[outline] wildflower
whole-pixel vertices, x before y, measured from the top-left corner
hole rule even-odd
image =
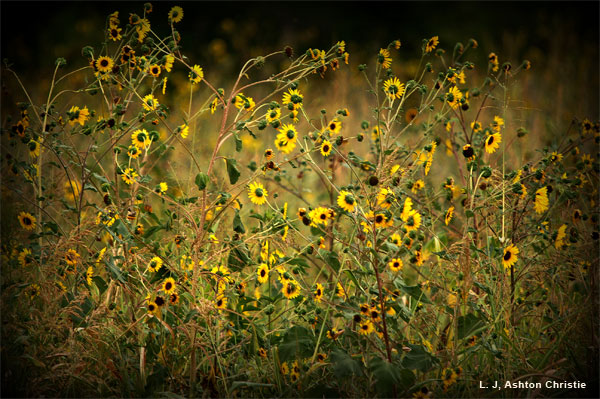
[[[399,234],[397,233],[395,233],[390,236],[390,240],[394,245],[399,246],[401,245],[401,238]]]
[[[250,184],[248,194],[248,196],[252,203],[259,205],[263,205],[266,201],[266,197],[268,196],[268,192],[261,183],[255,182]]]
[[[425,52],[428,53],[432,52],[436,47],[439,43],[439,38],[438,36],[434,36],[428,40],[425,47]]]
[[[470,159],[474,158],[474,151],[471,145],[469,144],[465,144],[463,147],[462,153],[465,158],[470,160]]]
[[[30,299],[32,299],[39,295],[40,293],[40,286],[37,284],[32,284],[27,287],[26,292],[29,296]]]
[[[137,159],[141,153],[141,151],[137,146],[133,145],[132,145],[128,147],[127,154],[131,159]]]
[[[111,71],[114,64],[113,59],[107,56],[101,56],[96,60],[95,65],[97,70],[101,73],[107,73]]]
[[[282,105],[287,105],[290,110],[295,110],[302,108],[303,96],[297,89],[292,89],[290,88],[287,92],[283,94],[282,101]],[[290,109],[290,105],[292,108]]]
[[[338,282],[336,288],[336,295],[339,297],[345,297],[346,295],[346,294],[345,290],[341,284],[341,283]]]
[[[169,296],[169,303],[172,305],[174,305],[178,303],[179,301],[179,294],[176,292],[172,292]]]
[[[169,54],[167,56],[166,54],[164,68],[167,72],[171,72],[174,62],[175,58],[173,55]]]
[[[393,258],[388,264],[388,265],[393,272],[397,272],[401,270],[402,270],[403,264],[402,260],[398,258]]]
[[[386,49],[380,49],[378,56],[377,61],[381,66],[383,69],[387,69],[391,67],[392,59],[391,59],[389,51]]]
[[[122,29],[117,26],[110,26],[108,30],[108,35],[110,39],[116,42],[122,39],[121,33]]]
[[[382,213],[379,213],[374,216],[374,222],[375,228],[385,228],[390,226],[393,225],[393,219],[389,218],[386,214]]]
[[[159,76],[161,72],[161,68],[160,66],[155,64],[156,65],[152,65],[148,68],[148,72],[154,77],[158,77]]]
[[[270,148],[269,148],[265,150],[264,155],[264,156],[267,160],[271,160],[274,156],[274,151]]]
[[[173,6],[175,7],[172,7],[168,14],[168,19],[173,23],[177,23],[181,21],[183,17],[183,12],[182,8],[178,6]]]
[[[66,254],[65,256],[65,260],[67,264],[72,266],[76,265],[79,262],[80,256],[75,250],[71,249],[69,249]]]
[[[405,221],[405,228],[406,228],[408,232],[415,230],[416,230],[420,227],[421,223],[421,216],[416,210],[412,210],[408,215]]]
[[[375,329],[373,323],[369,320],[365,320],[360,323],[359,328],[359,334],[364,335],[368,335],[375,331]]]
[[[143,18],[138,21],[139,22],[135,24],[135,29],[138,36],[138,40],[141,44],[142,43],[147,34],[150,30],[150,23],[148,19],[147,18]]]
[[[482,126],[480,122],[476,121],[475,121],[470,124],[472,125],[470,125],[473,132],[474,133],[480,132],[482,130]]]
[[[446,95],[446,102],[453,108],[451,109],[456,109],[460,105],[460,101],[463,97],[463,93],[455,86],[452,86],[448,91]]]
[[[326,226],[328,225],[328,221],[330,217],[330,210],[324,207],[317,207],[317,208],[311,211],[310,210],[309,217],[312,221],[312,225],[322,224]]]
[[[112,27],[117,27],[120,23],[120,21],[118,17],[119,13],[120,12],[116,11],[115,12],[109,15],[109,26]]]
[[[332,136],[338,134],[341,130],[342,126],[342,122],[337,118],[335,118],[327,124],[327,128]]]
[[[280,108],[275,108],[270,110],[269,110],[265,116],[266,120],[270,123],[277,120],[281,117],[281,112]]]
[[[396,76],[385,81],[383,85],[383,89],[386,94],[390,99],[390,100],[399,99],[404,95],[405,91],[405,86]]]
[[[490,66],[492,66],[492,71],[497,72],[499,68],[499,63],[498,58],[496,54],[492,52],[488,56],[488,58]]]
[[[122,179],[126,184],[131,185],[136,179],[139,176],[137,172],[131,168],[126,168],[122,175]]]
[[[593,126],[592,122],[588,119],[586,118],[581,124],[582,129],[582,133],[583,135],[587,135],[593,132]]]
[[[29,213],[25,212],[21,212],[18,216],[18,218],[19,222],[23,229],[28,230],[34,230],[35,228],[36,218],[32,215]]]
[[[157,256],[154,256],[150,261],[147,268],[149,272],[156,272],[162,267],[163,263],[162,259]]]
[[[412,210],[412,202],[411,198],[407,197],[406,198],[403,206],[403,210],[400,216],[403,221],[406,221],[409,216],[409,215]]]
[[[432,393],[427,387],[423,386],[417,391],[412,394],[413,398],[419,399],[423,399],[430,398],[432,395]]]
[[[314,296],[315,302],[320,303],[323,296],[323,293],[324,289],[322,285],[323,284],[317,283],[316,286],[316,288],[314,292]]]
[[[75,123],[79,123],[82,127],[90,116],[89,111],[85,105],[83,109],[81,109],[77,106],[72,106],[68,113],[69,117],[69,123],[72,127]]]
[[[563,246],[567,245],[564,240],[566,237],[566,228],[567,226],[568,225],[564,224],[559,227],[555,241],[555,248],[558,249],[562,249]]]
[[[377,201],[377,205],[380,206],[385,209],[389,209],[394,201],[395,201],[395,197],[393,191],[388,188],[381,188],[378,194],[376,199]]]
[[[331,154],[332,148],[331,144],[328,140],[324,140],[321,145],[321,149],[320,150],[321,154],[325,157],[329,156]]]
[[[499,148],[499,144],[501,141],[501,134],[499,133],[495,133],[487,136],[485,140],[485,149],[487,153],[493,153]]]
[[[337,204],[344,210],[348,212],[354,212],[356,201],[352,193],[342,190],[338,196],[337,199]]]
[[[31,255],[32,254],[30,249],[26,248],[25,248],[19,253],[18,258],[19,264],[23,267],[27,266],[32,263],[33,259]]]
[[[143,107],[146,111],[155,111],[159,106],[160,105],[157,99],[156,100],[152,94],[149,94],[144,97],[142,101]]]
[[[179,126],[179,132],[182,138],[182,139],[186,139],[189,133],[189,127],[187,124],[183,124]]]
[[[88,286],[91,286],[92,282],[92,278],[94,274],[94,270],[92,266],[90,266],[87,268],[86,275],[86,284],[87,282]]]
[[[550,156],[550,161],[553,162],[561,162],[564,156],[556,151],[554,151]]]
[[[575,224],[581,220],[582,214],[581,210],[577,209],[576,208],[573,212],[572,216],[572,220],[574,224]]]
[[[189,78],[192,83],[192,84],[196,84],[200,82],[203,79],[204,75],[203,69],[198,65],[194,65],[188,75]]]
[[[150,145],[151,143],[149,135],[146,129],[136,129],[132,134],[132,139],[131,137],[132,143],[133,145],[141,149],[144,149]]]
[[[547,187],[542,187],[536,191],[535,197],[534,208],[536,213],[540,214],[549,209],[549,202],[547,194]]]
[[[498,116],[494,116],[494,119],[492,123],[491,124],[492,130],[497,133],[498,133],[502,130],[501,129],[505,124],[503,118],[502,118]]]
[[[262,284],[266,282],[268,280],[269,276],[269,269],[267,265],[268,264],[262,263],[259,267],[257,271],[257,277],[258,281]]]
[[[445,225],[448,225],[452,219],[454,214],[454,206],[450,206],[447,211],[445,215],[444,222],[445,220]]]
[[[222,294],[218,296],[217,296],[215,304],[216,304],[216,308],[222,310],[227,308],[227,306],[228,298]]]
[[[412,186],[411,191],[416,194],[419,190],[423,189],[424,185],[424,181],[420,179],[415,182],[414,182]]]
[[[375,126],[372,130],[371,134],[371,138],[374,142],[378,140],[381,134],[381,132],[379,126]]]
[[[517,254],[519,254],[519,251],[517,247],[512,244],[505,248],[504,251],[502,261],[502,263],[505,269],[509,268],[516,263],[518,259]]]
[[[332,340],[336,340],[344,331],[345,330],[340,330],[334,327],[332,328],[327,330],[327,338]]]
[[[299,284],[294,280],[288,280],[283,284],[282,293],[288,300],[291,299],[298,297],[300,290]]]
[[[174,292],[175,292],[176,286],[175,280],[171,277],[169,277],[164,280],[162,284],[162,288],[161,289],[168,295]]]
[[[443,370],[442,374],[442,378],[444,389],[445,392],[448,388],[455,383],[456,383],[456,379],[457,375],[454,371],[455,370],[447,368]]]

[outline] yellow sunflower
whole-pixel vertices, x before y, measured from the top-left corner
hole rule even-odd
[[[227,308],[227,305],[228,299],[222,294],[218,296],[215,303],[217,309],[222,310]]]
[[[432,52],[437,46],[439,43],[439,38],[438,36],[434,36],[428,40],[425,47],[425,52],[428,53]]]
[[[280,108],[275,108],[268,111],[265,116],[266,120],[270,123],[277,120],[281,117],[281,112]]]
[[[137,172],[131,168],[128,168],[124,170],[122,175],[122,179],[126,184],[131,185],[136,179],[139,176]]]
[[[69,249],[66,254],[65,256],[65,260],[68,265],[75,265],[79,262],[80,256],[74,249]]]
[[[396,76],[385,81],[383,85],[383,89],[386,94],[390,99],[390,100],[399,99],[404,95],[405,91],[405,86]]]
[[[315,302],[320,303],[322,299],[324,291],[322,284],[318,283],[316,284],[316,288],[314,292],[314,296]]]
[[[172,7],[168,14],[168,18],[170,22],[176,23],[180,22],[182,19],[184,14],[182,8],[179,6],[175,6],[173,7]]]
[[[329,122],[326,129],[329,130],[330,134],[332,136],[339,133],[341,131],[342,125],[341,121],[337,118],[334,118],[333,120]]]
[[[388,264],[388,265],[393,272],[397,272],[401,270],[402,270],[403,264],[402,260],[398,258],[393,258]]]
[[[549,209],[549,202],[547,194],[547,187],[542,187],[536,191],[535,197],[534,208],[536,213],[540,214],[544,212]]]
[[[320,150],[321,154],[325,157],[329,156],[331,154],[332,148],[331,142],[327,141],[329,140],[324,140],[321,145]]]
[[[192,83],[192,84],[196,84],[200,82],[204,77],[204,73],[202,68],[198,65],[194,65],[188,75],[189,78]]]
[[[485,149],[487,153],[493,153],[499,148],[499,144],[501,141],[501,134],[499,133],[493,133],[495,134],[488,135],[486,139],[485,140]]]
[[[303,96],[297,89],[292,89],[290,88],[287,92],[283,94],[282,101],[283,105],[287,106],[289,110],[296,110],[302,108]]]
[[[23,229],[28,230],[33,230],[35,229],[36,219],[34,216],[29,213],[25,212],[21,212],[18,216],[19,223],[20,223]]]
[[[360,323],[359,328],[359,334],[364,335],[368,335],[375,331],[375,329],[373,323],[369,320],[365,320]]]
[[[445,225],[448,225],[452,219],[454,214],[454,206],[450,206],[447,211],[445,215],[444,222],[445,220]]]
[[[148,94],[143,98],[142,102],[143,106],[146,111],[155,111],[159,106],[160,105],[158,101],[152,94]]]
[[[344,210],[348,212],[354,212],[356,202],[355,198],[353,194],[347,191],[342,190],[338,196],[337,199],[337,204]]]
[[[420,227],[421,223],[421,216],[416,210],[412,210],[408,215],[408,216],[405,221],[405,228],[406,228],[408,232],[415,230],[416,230]]]
[[[328,221],[330,217],[331,213],[330,210],[324,207],[317,207],[317,208],[309,212],[309,217],[311,220],[313,225],[322,224],[326,226],[328,225]]]
[[[171,277],[169,277],[164,280],[162,284],[162,289],[167,295],[171,294],[175,292],[176,286],[175,280]]]
[[[117,26],[111,26],[108,30],[108,34],[110,39],[116,42],[122,39],[121,33],[122,29]]]
[[[167,72],[171,72],[175,59],[175,58],[173,55],[169,54],[165,56],[165,61],[164,68]]]
[[[114,64],[113,59],[107,56],[101,56],[96,60],[95,65],[97,70],[102,73],[107,73],[111,71]]]
[[[395,200],[395,196],[393,192],[393,191],[388,188],[381,188],[377,196],[377,205],[378,205],[385,209],[389,209]]]
[[[380,49],[377,59],[377,61],[381,66],[384,69],[390,68],[392,63],[392,59],[391,59],[389,51],[386,49]]]
[[[148,271],[152,272],[156,272],[162,267],[163,263],[162,259],[160,257],[156,256],[150,260],[150,261],[147,267]]]
[[[39,156],[40,151],[40,147],[39,142],[38,142],[34,140],[30,140],[30,141],[28,144],[29,153],[30,157],[34,158],[38,156]]]
[[[451,109],[456,109],[460,105],[460,101],[463,97],[463,93],[455,86],[452,86],[448,91],[446,95],[446,102],[453,108]]]
[[[82,127],[88,119],[89,121],[90,113],[86,105],[82,110],[77,106],[72,106],[69,112],[67,113],[69,117],[69,123],[72,127],[75,123],[79,123]]]
[[[283,283],[283,287],[281,291],[284,296],[289,300],[289,299],[293,299],[299,296],[300,292],[300,287],[297,281],[293,280],[288,280]]]
[[[255,182],[250,184],[248,192],[248,196],[252,203],[259,205],[263,205],[266,201],[266,197],[268,196],[268,192],[261,183]]]
[[[401,236],[397,233],[395,233],[390,236],[390,242],[397,246],[400,246],[402,241],[401,240]]]
[[[268,280],[269,276],[269,269],[267,265],[268,264],[262,263],[257,270],[257,277],[258,281],[262,284],[266,282]]]
[[[159,65],[153,64],[155,65],[151,65],[148,69],[149,74],[153,76],[153,77],[157,77],[160,75],[161,71],[161,67]]]
[[[509,268],[516,263],[518,259],[517,255],[519,254],[519,251],[517,247],[511,244],[511,245],[504,249],[502,263],[505,269]]]
[[[136,129],[132,134],[131,140],[133,145],[141,149],[143,149],[149,146],[151,142],[149,136],[148,132],[144,129]]]

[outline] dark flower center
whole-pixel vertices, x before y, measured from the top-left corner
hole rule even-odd
[[[100,66],[107,67],[108,65],[108,60],[104,59],[102,59],[100,64],[102,65]]]
[[[488,145],[491,145],[494,141],[494,136],[492,135],[488,137]]]
[[[167,291],[171,289],[172,288],[172,284],[171,282],[167,282],[165,285],[165,290],[167,290]]]
[[[507,251],[504,255],[503,259],[506,261],[510,260],[510,259],[512,256],[511,252],[509,251]]]

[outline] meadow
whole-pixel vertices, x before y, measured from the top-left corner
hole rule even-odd
[[[510,55],[493,50],[463,27],[459,42],[429,31],[409,42],[394,36],[372,47],[354,47],[341,36],[328,44],[260,46],[250,44],[252,20],[243,26],[224,18],[219,28],[231,41],[209,37],[202,53],[194,52],[180,27],[195,20],[185,3],[165,8],[139,2],[131,13],[118,7],[89,30],[102,33],[102,40],[77,48],[37,69],[18,60],[2,59],[1,205],[2,391],[8,397],[598,397],[599,148],[597,43],[577,43],[577,37],[560,36],[548,52],[520,51],[518,35],[505,37]],[[582,54],[564,53],[575,40]],[[516,388],[491,389],[495,381]]]

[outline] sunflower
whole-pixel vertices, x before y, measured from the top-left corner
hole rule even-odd
[[[150,260],[150,261],[147,268],[149,272],[156,272],[162,267],[163,263],[162,259],[160,257],[156,256]]]
[[[450,206],[447,211],[445,215],[444,222],[445,220],[445,225],[448,225],[452,219],[454,214],[454,206]]]
[[[124,170],[122,175],[122,179],[126,184],[131,185],[136,179],[139,176],[137,172],[131,168],[128,168]]]
[[[300,288],[298,283],[294,280],[289,280],[283,283],[283,287],[281,291],[282,293],[288,300],[296,298],[300,293]]]
[[[460,105],[460,101],[463,97],[463,93],[455,86],[452,86],[448,91],[445,97],[446,97],[446,102],[453,108],[451,109],[456,109]]]
[[[393,258],[388,264],[388,265],[393,272],[397,272],[401,270],[402,270],[403,264],[402,260],[398,258]]]
[[[386,94],[390,99],[390,100],[399,99],[404,95],[405,91],[405,86],[396,76],[385,81],[383,85],[383,89]]]
[[[255,182],[250,184],[248,194],[248,196],[252,203],[259,205],[263,205],[266,201],[266,197],[268,196],[268,192],[261,183]]]
[[[27,266],[33,262],[33,259],[31,255],[32,254],[30,249],[26,248],[19,253],[18,258],[19,264],[24,267]]]
[[[294,149],[296,145],[296,141],[294,140],[288,140],[278,135],[274,143],[275,143],[276,148],[280,151],[287,154],[291,153]]]
[[[279,108],[275,108],[268,111],[265,116],[266,120],[270,123],[277,120],[281,117],[281,111]]]
[[[182,138],[183,139],[187,138],[187,137],[189,134],[189,126],[186,124],[184,124],[179,126],[179,132]]]
[[[466,144],[463,147],[462,152],[463,156],[467,159],[470,160],[474,158],[474,151],[471,145],[470,144]]]
[[[373,323],[369,320],[365,320],[360,323],[359,328],[359,334],[364,335],[368,335],[375,331],[375,329]]]
[[[380,49],[379,53],[377,57],[377,61],[381,66],[384,69],[390,68],[392,63],[392,59],[391,59],[389,51],[386,49]]]
[[[164,280],[162,284],[162,288],[161,289],[168,295],[174,292],[175,292],[176,286],[175,280],[171,277],[169,277]]]
[[[374,222],[375,228],[385,228],[391,226],[393,223],[393,219],[390,218],[389,221],[387,216],[383,213],[379,213],[374,216]]]
[[[328,133],[332,136],[337,134],[341,131],[342,125],[341,121],[337,118],[334,118],[333,120],[329,122],[326,128],[331,133]]]
[[[110,39],[116,42],[122,39],[121,33],[122,29],[117,26],[111,26],[108,30],[108,34]]]
[[[314,296],[315,302],[320,303],[323,296],[324,289],[322,285],[323,284],[317,283],[316,286],[316,288],[314,292]]]
[[[501,134],[499,133],[495,133],[487,136],[485,140],[485,149],[487,153],[493,153],[499,148],[499,144],[501,141]]]
[[[136,129],[132,134],[131,141],[132,139],[132,144],[140,149],[144,149],[149,146],[151,142],[149,136],[148,132],[144,129]]]
[[[574,224],[575,224],[580,221],[582,217],[582,213],[581,210],[577,209],[575,209],[572,214],[572,220]]]
[[[294,142],[295,143],[297,139],[297,135],[298,135],[296,128],[291,124],[284,124],[277,130],[280,132],[277,136],[278,138],[283,139]]]
[[[472,125],[470,125],[473,132],[474,133],[480,132],[482,130],[482,126],[480,122],[476,121],[475,121],[470,124]]]
[[[503,118],[502,118],[499,116],[494,116],[494,119],[492,123],[491,124],[492,130],[497,133],[498,133],[502,130],[501,129],[505,124]]]
[[[416,210],[412,210],[408,215],[405,221],[405,227],[408,232],[415,230],[416,230],[420,227],[421,223],[421,216]]]
[[[339,297],[345,297],[346,295],[346,294],[345,290],[341,284],[341,283],[338,282],[336,288],[336,295]]]
[[[151,65],[148,69],[148,71],[153,77],[157,77],[160,75],[161,71],[161,67],[159,65],[153,64],[155,65]]]
[[[102,73],[107,73],[111,71],[114,64],[113,59],[107,56],[101,56],[96,60],[95,65],[97,70]]]
[[[264,151],[264,156],[268,162],[270,160],[274,157],[274,152],[271,148],[269,148]]]
[[[555,151],[551,153],[550,157],[550,161],[553,162],[562,162],[563,156],[562,154],[557,152],[558,151]]]
[[[547,187],[542,187],[536,191],[535,197],[534,208],[536,213],[540,214],[549,209],[549,202],[547,194]]]
[[[257,271],[257,277],[258,281],[262,284],[266,282],[268,280],[269,276],[269,270],[267,264],[263,263],[259,266],[259,267]]]
[[[159,106],[160,105],[157,99],[156,100],[152,94],[148,94],[143,98],[142,102],[143,106],[146,111],[155,111]]]
[[[337,199],[337,204],[344,210],[348,212],[354,212],[356,202],[355,198],[352,193],[342,190],[338,196]]]
[[[327,141],[329,140],[324,140],[321,145],[321,149],[320,150],[321,154],[325,157],[329,156],[331,154],[332,148],[331,142]]]
[[[310,210],[309,217],[313,223],[310,224],[315,225],[322,224],[326,227],[328,225],[328,221],[330,217],[330,210],[324,207],[317,207],[317,208],[311,211]]]
[[[411,188],[411,191],[416,194],[418,191],[424,188],[424,184],[425,184],[423,180],[420,179],[413,183],[413,184]]]
[[[86,284],[87,282],[88,286],[91,286],[92,282],[92,278],[94,274],[94,270],[92,266],[89,266],[86,272]]]
[[[439,43],[439,38],[438,36],[434,36],[428,40],[425,47],[425,52],[428,53],[432,52],[436,47]]]
[[[218,103],[218,98],[216,98],[211,102],[210,107],[211,114],[215,114],[214,113],[216,110]]]
[[[22,212],[18,215],[18,219],[23,229],[28,230],[34,230],[35,228],[36,218],[32,215],[26,212]]]
[[[287,92],[283,94],[282,101],[283,105],[287,105],[289,110],[296,110],[302,108],[303,96],[297,89],[292,89],[290,88]]]
[[[169,296],[169,303],[172,305],[174,305],[178,303],[179,301],[179,294],[176,292],[172,292]]]
[[[141,153],[141,151],[137,146],[133,145],[132,145],[128,147],[127,154],[129,157],[133,159],[137,159]]]
[[[203,69],[198,65],[194,65],[188,75],[189,78],[192,83],[192,84],[196,84],[200,82],[203,79],[204,75]]]
[[[517,254],[519,254],[519,251],[517,247],[511,244],[508,247],[504,249],[502,263],[505,269],[509,268],[516,263],[518,259]]]
[[[453,369],[452,369],[447,368],[443,370],[442,375],[443,387],[444,385],[444,391],[447,391],[448,388],[456,382],[457,375]]]
[[[377,204],[383,208],[385,209],[389,209],[395,200],[395,196],[393,192],[393,191],[388,188],[381,188],[377,196]]]
[[[402,242],[401,237],[398,233],[395,233],[390,236],[390,240],[394,245],[399,246],[400,246]]]
[[[566,245],[568,245],[564,240],[566,237],[566,228],[567,226],[568,225],[564,224],[559,227],[555,241],[555,247],[556,249],[560,249]]]
[[[66,254],[65,256],[65,260],[67,264],[72,266],[75,265],[79,262],[80,256],[74,249],[69,249]]]
[[[180,22],[182,20],[184,13],[183,14],[183,9],[179,6],[176,6],[172,7],[168,14],[168,18],[170,22],[176,23]]]
[[[81,109],[77,106],[72,106],[69,112],[67,113],[69,117],[69,123],[72,127],[75,123],[79,123],[82,127],[90,116],[87,106]]]

